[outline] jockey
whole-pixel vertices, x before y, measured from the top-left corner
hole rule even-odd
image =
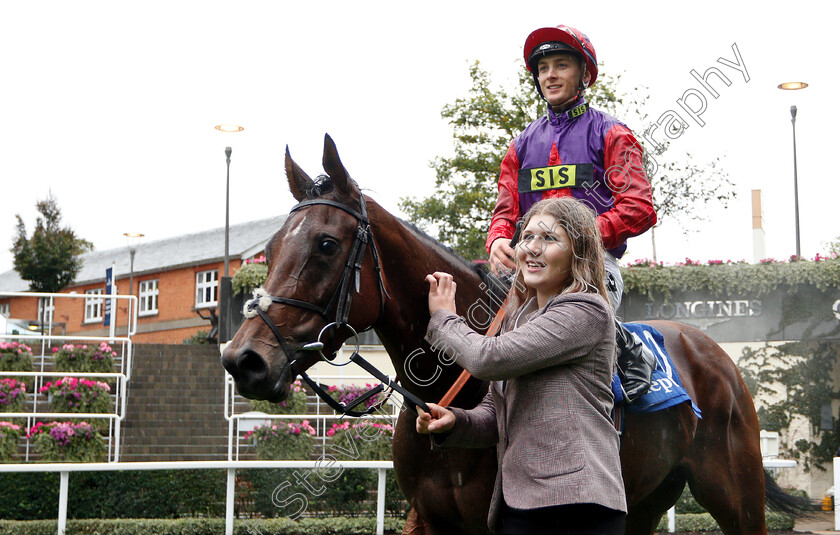
[[[502,161],[498,187],[499,195],[493,215],[486,244],[492,271],[498,274],[501,267],[512,269],[514,252],[509,244],[517,222],[535,202],[545,198],[571,196],[587,204],[597,215],[596,221],[604,241],[608,291],[614,310],[619,308],[623,291],[623,281],[617,260],[625,253],[627,238],[642,234],[656,223],[650,184],[646,176],[641,147],[628,127],[614,117],[588,106],[584,93],[598,78],[598,66],[595,50],[587,36],[574,28],[561,26],[536,29],[525,41],[524,58],[528,69],[533,75],[537,92],[547,103],[547,113],[533,122],[511,143]],[[642,344],[623,329],[617,329],[620,369],[631,374],[636,373],[622,366],[622,361],[644,359],[650,364],[656,362],[652,354],[642,355]],[[647,375],[647,384],[625,385],[627,398],[630,402],[649,387],[649,372],[641,372]]]

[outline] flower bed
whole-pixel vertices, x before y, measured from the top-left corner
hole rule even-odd
[[[60,348],[53,348],[56,370],[60,372],[99,373],[114,373],[113,358],[118,355],[107,343],[103,342],[98,346],[65,344]]]
[[[0,421],[0,462],[11,462],[16,452],[19,439],[22,433],[20,426],[10,422],[4,421]]]
[[[835,254],[828,256],[817,255],[812,261],[793,256],[786,262],[769,258],[761,260],[759,264],[749,264],[744,261],[714,260],[703,262],[686,258],[685,262],[669,265],[639,258],[621,269],[626,292],[636,292],[649,296],[662,295],[669,299],[673,293],[688,291],[706,291],[716,294],[746,294],[757,298],[782,288],[789,292],[796,292],[800,285],[810,285],[821,291],[832,291],[840,285],[840,258]]]
[[[49,394],[49,403],[51,411],[55,412],[86,413],[113,413],[113,405],[110,395],[110,386],[103,382],[71,377],[65,377],[54,382],[49,382],[41,388],[39,392]],[[109,419],[98,419],[91,424],[98,430],[103,431],[108,429]]]
[[[13,378],[0,378],[0,412],[21,412],[24,408],[26,400],[26,384]]]
[[[269,414],[306,414],[306,403],[307,405],[306,393],[300,380],[295,380],[292,384],[288,398],[284,401],[279,403],[274,403],[263,400],[251,400],[250,404],[255,411],[263,412]]]
[[[26,403],[26,384],[16,379],[4,377],[0,379],[0,413],[5,412],[24,412]],[[21,418],[12,420],[16,423],[22,424],[25,421]]]
[[[245,433],[244,438],[248,440],[253,439],[256,449],[258,460],[308,460],[313,450],[315,430],[309,423],[307,419],[299,423],[291,423],[279,421],[259,427],[251,431]]]
[[[32,371],[32,350],[28,345],[14,342],[0,342],[0,370],[5,371]]]
[[[100,434],[94,430],[92,426],[85,422],[75,423],[69,422],[52,422],[48,423],[38,422],[30,429],[27,436],[34,444],[37,452],[41,454],[43,461],[48,462],[103,462],[105,457],[105,444]]]
[[[353,401],[377,385],[365,384],[364,386],[358,385],[330,386],[327,391],[336,397],[342,403],[346,405]],[[363,410],[371,407],[384,400],[385,394],[379,393],[366,400],[364,404],[364,408],[360,406],[354,407],[354,410]]]
[[[261,256],[252,260],[246,260],[244,265],[235,273],[231,280],[232,288],[234,295],[245,294],[246,296],[251,293],[254,289],[262,286],[267,278],[268,271],[265,257]]]
[[[341,423],[335,423],[326,433],[327,437],[332,437],[333,442],[344,451],[353,451],[353,444],[360,455],[354,460],[392,460],[391,448],[394,434],[393,426],[386,423],[381,423],[367,419],[352,421],[346,420]],[[352,436],[352,445],[350,441]]]

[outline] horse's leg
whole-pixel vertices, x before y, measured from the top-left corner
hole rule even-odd
[[[685,476],[679,471],[675,470],[651,493],[642,500],[629,508],[625,531],[625,535],[652,535],[656,528],[663,514],[679,499],[686,482]]]
[[[727,436],[721,436],[716,441],[715,449],[709,448],[704,451],[698,451],[687,476],[689,486],[697,502],[708,510],[725,534],[734,535],[766,534],[765,513],[764,473],[758,443],[758,432],[755,433],[755,445],[751,437],[745,437],[744,429],[733,425]],[[719,445],[730,443],[728,448]],[[706,447],[698,443],[697,447]]]
[[[496,470],[496,460],[495,449],[451,449],[431,448],[429,436],[418,435],[414,429],[415,415],[406,411],[398,419],[393,445],[393,454],[396,476],[401,489],[411,504],[411,511],[402,532],[407,535],[488,535],[487,518]]]
[[[705,507],[717,522],[724,533],[734,535],[766,534],[764,473],[759,440],[759,425],[752,399],[735,366],[720,348],[698,338],[682,337],[690,354],[704,356],[696,359],[695,373],[692,379],[698,404],[703,412],[691,448],[681,464],[693,495],[699,504]]]

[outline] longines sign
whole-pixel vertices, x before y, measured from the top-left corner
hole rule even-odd
[[[840,290],[821,291],[811,286],[802,286],[793,291],[778,291],[760,296],[738,295],[717,295],[701,292],[688,292],[667,297],[655,295],[653,299],[641,293],[626,294],[618,315],[625,321],[671,320],[690,324],[702,330],[718,342],[740,342],[798,340],[804,338],[840,339]]]
[[[678,302],[664,302],[660,304],[649,302],[645,304],[645,319],[671,319],[676,320],[698,318],[754,317],[762,314],[762,301],[757,299],[738,299],[736,300],[705,300]]]

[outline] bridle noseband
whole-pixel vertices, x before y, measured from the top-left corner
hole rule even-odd
[[[334,356],[326,357],[321,350],[325,347],[320,337],[330,328],[349,328],[357,339],[357,349],[346,363],[355,362],[383,383],[354,400],[346,406],[332,399],[323,386],[315,382],[303,371],[298,372],[316,393],[335,410],[351,416],[361,416],[373,412],[375,407],[362,412],[351,410],[385,388],[383,384],[399,391],[408,399],[428,411],[428,407],[420,400],[401,387],[362,358],[358,353],[358,342],[357,333],[370,329],[384,314],[385,300],[390,297],[385,288],[379,256],[368,217],[364,195],[360,195],[360,211],[355,210],[341,203],[325,199],[313,199],[300,202],[291,209],[290,213],[315,205],[326,205],[342,210],[356,218],[358,225],[354,234],[354,240],[340,281],[331,299],[325,307],[299,299],[270,295],[262,287],[254,290],[253,297],[244,304],[243,313],[248,320],[259,315],[275,336],[287,357],[287,362],[283,371],[310,351],[317,351],[324,360],[331,364]],[[266,312],[272,303],[290,305],[317,313],[329,322],[320,332],[317,341],[303,345],[299,350],[292,350]],[[358,331],[348,323],[353,294],[360,292],[361,271],[366,248],[369,244],[371,249],[380,295],[380,309],[378,318],[369,326]],[[330,323],[328,313],[335,307],[335,318]]]

